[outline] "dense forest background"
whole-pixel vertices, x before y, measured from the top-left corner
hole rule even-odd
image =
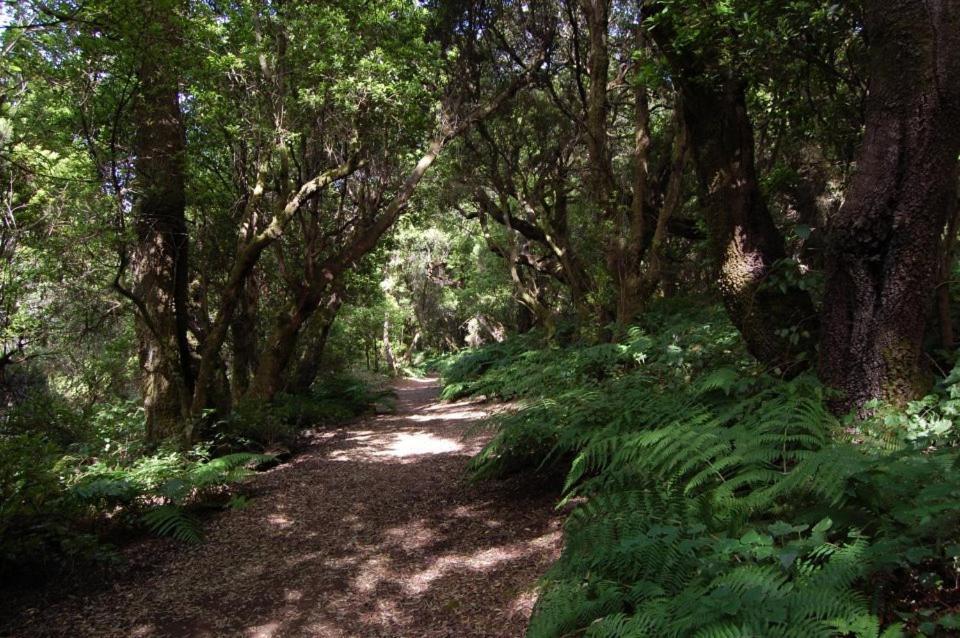
[[[532,636],[838,636],[949,635],[960,628],[957,316],[958,156],[960,152],[960,5],[952,0],[536,0],[330,0],[23,0],[2,3],[0,26],[0,578],[19,587],[110,560],[110,546],[143,529],[189,542],[202,539],[202,508],[243,505],[230,485],[295,453],[301,430],[335,424],[390,403],[381,375],[443,373],[445,398],[480,396],[514,401],[512,409],[491,421],[497,433],[471,465],[477,479],[532,472],[558,478],[570,509],[563,556],[545,577],[529,631]]]

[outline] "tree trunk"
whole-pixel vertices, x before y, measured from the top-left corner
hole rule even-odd
[[[608,133],[608,106],[607,91],[609,67],[608,39],[610,0],[583,0],[582,5],[587,23],[589,38],[588,71],[590,80],[586,106],[585,121],[588,155],[590,161],[587,186],[598,214],[609,219],[613,216],[615,208],[612,198],[615,187],[607,141]]]
[[[265,346],[254,376],[247,391],[246,398],[269,401],[283,388],[287,370],[296,348],[301,329],[317,308],[324,288],[319,286],[313,286],[303,291],[287,313],[281,315]]]
[[[134,213],[137,242],[131,261],[134,280],[132,293],[139,301],[139,312],[136,323],[147,441],[154,442],[179,434],[182,420],[186,415],[193,379],[190,347],[187,340],[188,318],[187,298],[188,284],[188,237],[185,219],[184,159],[185,139],[179,104],[178,66],[174,58],[180,39],[177,11],[180,3],[175,0],[144,5],[148,26],[143,37],[139,72],[140,90],[135,105],[138,128],[135,144],[136,171]]]
[[[404,363],[408,366],[412,365],[414,355],[422,337],[421,329],[417,328],[411,341],[403,356]]]
[[[671,156],[669,176],[663,198],[652,233],[644,229],[638,235],[640,242],[640,252],[636,259],[643,259],[643,269],[637,264],[636,280],[629,282],[636,286],[627,300],[634,304],[627,307],[634,313],[626,315],[625,319],[630,319],[647,304],[661,284],[663,278],[666,244],[670,223],[674,215],[682,206],[684,176],[688,155],[687,135],[682,119],[678,117]]]
[[[249,277],[243,284],[243,291],[230,326],[232,352],[231,363],[230,387],[233,399],[237,400],[245,394],[248,388],[252,371],[256,369],[258,358],[257,346],[258,292],[257,283],[253,277]]]
[[[960,216],[960,201],[954,200],[952,212],[949,216],[949,220],[944,238],[944,244],[940,266],[940,275],[937,287],[937,300],[940,337],[940,346],[948,355],[951,364],[956,343],[951,308],[951,280],[955,256],[955,250],[957,235],[958,214]]]
[[[755,170],[753,129],[747,113],[743,84],[736,78],[725,77],[718,84],[706,78],[683,77],[680,81],[682,116],[691,144],[718,276],[719,291],[729,316],[742,335],[749,351],[761,362],[782,370],[798,370],[798,358],[812,351],[816,317],[811,300],[806,293],[792,286],[783,291],[770,280],[776,263],[786,257],[784,240],[775,225],[762,195]]]
[[[934,294],[942,251],[942,235],[957,194],[957,163],[960,141],[960,5],[954,0],[869,0],[865,8],[865,24],[869,45],[869,95],[867,105],[865,135],[858,157],[857,170],[840,211],[830,224],[820,369],[824,382],[844,393],[834,406],[840,412],[854,407],[862,414],[872,398],[900,403],[917,396],[928,385],[922,341]]]
[[[680,94],[680,111],[689,139],[717,271],[719,292],[731,320],[741,333],[748,349],[759,361],[783,372],[795,372],[803,367],[803,357],[813,351],[816,316],[809,295],[791,285],[783,291],[771,281],[776,263],[786,257],[785,243],[762,196],[755,168],[753,127],[747,113],[744,82],[717,61],[724,57],[717,46],[691,50],[678,45],[669,14],[651,33],[667,59]]]
[[[383,325],[383,345],[384,359],[387,370],[391,373],[396,372],[396,363],[392,347],[390,336],[390,327],[389,316],[385,314]]]
[[[335,294],[325,306],[319,319],[319,331],[315,339],[303,351],[298,361],[291,379],[287,387],[288,392],[294,394],[307,394],[320,372],[326,344],[342,303],[342,298],[341,294]]]

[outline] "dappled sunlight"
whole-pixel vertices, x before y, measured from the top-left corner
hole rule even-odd
[[[451,554],[438,558],[427,568],[405,579],[403,585],[405,591],[411,594],[420,594],[427,590],[434,581],[451,573],[467,571],[482,573],[490,571],[502,563],[517,560],[540,552],[544,549],[559,542],[560,531],[554,531],[530,541],[489,548],[468,554]]]
[[[455,441],[434,436],[428,433],[404,434],[396,435],[396,440],[377,455],[399,457],[414,456],[426,454],[441,454],[459,451],[464,447]]]
[[[535,586],[518,594],[510,604],[509,610],[512,615],[516,615],[529,616],[532,612],[539,592]]]
[[[310,435],[313,446],[287,463],[257,476],[249,506],[228,512],[211,525],[207,540],[160,574],[166,585],[154,589],[147,584],[129,603],[147,611],[121,634],[143,638],[166,636],[281,638],[288,636],[353,637],[515,635],[531,611],[536,577],[559,555],[560,521],[551,508],[555,495],[517,490],[517,481],[471,484],[465,472],[467,460],[489,437],[483,433],[464,438],[464,432],[488,413],[474,403],[435,403],[436,385],[416,379],[400,389],[397,414],[372,416],[355,423]]]
[[[376,602],[376,609],[361,615],[360,620],[366,624],[370,625],[386,627],[408,624],[411,622],[411,615],[406,613],[402,612],[396,601],[385,599],[381,599]]]
[[[370,592],[374,591],[381,581],[388,577],[391,573],[389,565],[389,559],[380,555],[376,555],[367,560],[360,566],[357,574],[354,578],[351,585],[354,590],[360,592]]]
[[[434,413],[427,415],[412,415],[408,417],[410,421],[420,423],[442,421],[461,421],[465,420],[474,421],[478,420],[484,416],[484,413],[476,410],[459,410],[443,413]]]
[[[459,518],[478,518],[481,514],[477,506],[469,505],[461,505],[454,508],[448,512],[448,516]]]
[[[277,514],[271,514],[266,517],[267,522],[276,527],[282,529],[286,529],[294,525],[294,521],[293,520],[285,516]]]
[[[385,538],[395,545],[409,551],[423,548],[437,540],[438,536],[436,532],[432,529],[423,521],[416,521],[409,524],[388,529],[384,533]]]
[[[327,458],[337,461],[355,461],[359,460],[372,461],[395,459],[402,460],[411,457],[460,453],[466,448],[461,442],[422,431],[383,434],[361,438],[353,437],[345,439],[347,442],[360,444],[352,448],[334,450]]]
[[[248,638],[273,638],[276,634],[277,630],[281,628],[282,624],[280,621],[274,621],[257,626],[248,628],[244,635]]]
[[[429,387],[437,385],[439,381],[439,379],[435,377],[409,377],[405,379],[406,382]]]

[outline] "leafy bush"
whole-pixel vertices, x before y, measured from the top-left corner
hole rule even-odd
[[[12,436],[0,436],[0,575],[5,578],[22,577],[34,568],[47,569],[52,562],[93,552],[95,548],[94,537],[79,532],[69,524],[79,513],[77,506],[65,494],[60,473],[60,450],[43,436],[21,434]]]

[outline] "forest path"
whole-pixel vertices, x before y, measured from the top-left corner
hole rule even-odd
[[[246,508],[222,513],[206,525],[206,541],[196,546],[176,546],[92,597],[76,597],[36,612],[22,634],[31,636],[220,637],[279,638],[301,636],[344,637],[521,637],[532,607],[535,581],[558,555],[561,539],[560,518],[552,508],[556,494],[530,483],[529,477],[470,484],[464,466],[490,435],[481,432],[465,437],[468,428],[488,415],[488,409],[475,402],[439,403],[437,382],[428,379],[399,382],[397,413],[375,416],[315,434],[309,448],[286,464],[255,476],[250,486],[254,496]],[[159,550],[171,541],[149,541]]]

